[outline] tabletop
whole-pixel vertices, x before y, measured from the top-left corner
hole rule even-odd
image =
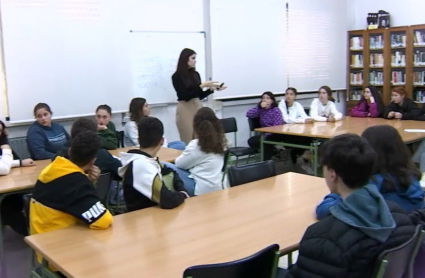
[[[92,230],[82,226],[75,226],[47,233],[26,237],[25,241],[35,250],[39,252],[54,266],[69,277],[130,277],[136,274],[145,277],[181,277],[186,268],[194,265],[224,262],[244,258],[276,242],[283,249],[298,244],[307,227],[316,222],[314,215],[314,208],[328,191],[324,179],[295,173],[287,173],[278,176],[188,199],[184,204],[174,210],[164,210],[154,207],[125,214],[114,217],[114,223],[110,229],[99,231]]]

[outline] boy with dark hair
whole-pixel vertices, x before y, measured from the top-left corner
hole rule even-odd
[[[299,245],[299,255],[297,263],[292,266],[285,277],[372,277],[378,256],[382,251],[396,247],[408,241],[414,235],[415,227],[403,210],[393,203],[385,201],[376,186],[366,184],[371,177],[376,157],[376,153],[364,138],[351,134],[344,134],[327,141],[320,150],[320,157],[326,182],[331,192],[340,194],[343,201],[331,208],[331,214],[322,220],[310,226],[305,233]]]
[[[117,180],[121,180],[118,174],[118,168],[122,166],[120,160],[112,156],[106,149],[100,148],[97,153],[96,158],[94,165],[98,167],[102,173],[111,173],[113,179]],[[86,131],[97,133],[97,124],[94,119],[84,118],[78,118],[73,124],[71,128],[71,141],[79,134]],[[69,158],[68,152],[69,144],[66,144],[62,150],[57,153],[57,155],[67,158]]]
[[[163,143],[164,128],[162,122],[156,118],[148,117],[138,124],[138,128],[140,149],[131,150],[126,153],[121,153],[121,161],[123,165],[119,170],[119,174],[123,178],[124,198],[129,212],[158,205],[162,208],[167,209],[171,209],[176,207],[183,203],[185,198],[189,197],[178,174],[171,169],[161,164],[156,156]]]
[[[32,198],[30,205],[30,235],[51,231],[76,224],[81,221],[89,225],[90,229],[106,229],[112,224],[112,216],[108,210],[102,205],[94,187],[85,172],[89,170],[93,166],[97,153],[100,148],[100,140],[94,132],[83,132],[73,138],[69,152],[69,159],[58,156],[53,162],[43,169],[34,188]]]

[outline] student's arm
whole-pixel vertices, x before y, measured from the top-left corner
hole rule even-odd
[[[276,108],[269,108],[272,109],[272,115],[271,113],[272,121],[272,126],[284,125],[283,118],[281,112],[279,108],[275,107]]]
[[[259,106],[256,106],[252,108],[247,111],[246,116],[248,118],[259,118],[260,116],[260,108],[257,107]]]
[[[329,215],[330,211],[330,208],[335,205],[342,201],[342,200],[339,194],[333,193],[326,195],[323,201],[316,207],[316,216],[319,221]]]
[[[350,116],[353,117],[367,117],[368,113],[368,112],[363,111],[360,109],[360,105],[358,104],[352,108],[350,112]]]
[[[383,117],[384,118],[388,119],[388,114],[391,112],[395,111],[397,108],[396,104],[395,104],[392,102],[391,102],[385,107]]]
[[[124,127],[125,136],[129,138],[133,146],[139,146],[138,137],[138,130],[137,125],[134,121],[130,121],[126,123]]]
[[[202,153],[197,145],[199,141],[195,140],[193,140],[189,142],[184,151],[180,154],[180,156],[176,158],[174,164],[179,168],[186,170],[193,168],[194,166],[198,164],[199,159],[202,154]]]
[[[120,160],[112,156],[107,150],[103,149],[101,149],[98,153],[96,158],[95,165],[98,166],[102,173],[111,173],[112,175],[112,179],[115,180],[122,180],[118,173],[118,168],[122,166],[122,164]]]
[[[46,151],[45,147],[45,143],[46,139],[43,133],[39,130],[36,130],[28,133],[26,138],[29,151],[32,157],[31,158],[35,160],[37,160],[52,159],[55,155],[55,153],[50,152]]]
[[[313,100],[313,101],[310,108],[310,117],[311,117],[315,120],[313,121],[318,121],[323,122],[327,121],[327,118],[325,117],[319,116],[317,104],[315,100]]]
[[[108,150],[112,150],[117,149],[118,141],[118,139],[116,135],[116,132],[107,128],[108,129],[98,131],[98,134],[101,141],[101,145],[103,149],[104,148]]]
[[[7,175],[9,174],[13,164],[13,157],[11,149],[9,148],[3,147],[6,145],[3,145],[2,148],[2,155],[0,159],[0,175]]]
[[[402,117],[401,120],[412,120],[414,116],[416,113],[416,104],[411,100],[410,100],[407,106],[407,112],[402,113]]]
[[[167,167],[167,165],[165,164],[163,164],[161,173],[163,176],[166,175],[170,174],[172,172],[174,173],[173,178],[173,185],[175,190],[181,192],[187,192],[186,187],[185,189],[184,184],[183,182],[179,176],[177,172],[176,172],[171,168]]]
[[[343,116],[342,113],[339,112],[336,107],[335,103],[331,102],[330,109],[331,109],[331,113],[334,117],[336,121],[337,121],[341,120]]]
[[[374,103],[370,103],[369,105],[369,109],[370,117],[372,118],[376,118],[380,116],[380,115],[377,104],[375,101]]]

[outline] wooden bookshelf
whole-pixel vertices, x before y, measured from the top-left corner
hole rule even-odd
[[[347,104],[346,102],[347,111],[356,105],[358,101],[359,94],[362,90],[364,85],[364,79],[365,53],[365,30],[359,30],[357,31],[352,31],[348,32],[348,52],[347,73]]]
[[[394,86],[402,86],[406,88],[407,93],[407,97],[411,98],[416,101],[425,103],[425,24],[421,25],[405,26],[371,30],[357,30],[348,32],[348,59],[347,82],[347,102],[346,106],[348,115],[350,109],[355,106],[361,96],[363,90],[366,86],[371,85],[376,86],[381,93],[384,103],[387,104],[391,101],[391,91]],[[352,37],[359,37],[363,38],[363,48],[360,50],[352,47],[353,41]],[[353,67],[353,57],[356,53],[362,55],[363,64],[359,67]],[[362,72],[363,80],[358,84],[352,84],[353,73]]]

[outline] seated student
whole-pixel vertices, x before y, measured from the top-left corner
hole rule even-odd
[[[171,209],[176,207],[183,203],[185,199],[189,197],[181,179],[172,169],[160,163],[156,156],[158,152],[163,144],[164,127],[161,121],[152,117],[148,117],[138,123],[138,138],[140,149],[133,149],[125,153],[120,153],[122,165],[124,166],[119,169],[119,173],[123,180],[124,198],[129,212],[158,205],[162,208],[167,209]]]
[[[69,140],[69,136],[63,126],[57,123],[51,122],[52,112],[49,106],[44,103],[38,103],[34,109],[34,116],[36,117],[36,121],[29,127],[27,134],[27,145],[32,159],[36,160],[51,159],[55,156],[56,152],[63,148],[63,147]]]
[[[343,200],[333,207],[329,216],[308,227],[299,245],[299,256],[296,264],[292,266],[285,277],[371,277],[375,268],[377,258],[382,251],[396,247],[408,241],[414,234],[415,228],[410,219],[398,206],[393,203],[385,201],[376,186],[368,184],[377,157],[375,152],[365,139],[353,134],[343,134],[335,137],[325,142],[320,151],[320,158],[326,183],[331,192],[338,193]]]
[[[172,168],[174,168],[182,180],[190,196],[197,196],[222,189],[222,170],[224,162],[224,154],[226,146],[226,140],[222,125],[211,108],[206,107],[199,109],[194,118],[193,126],[197,139],[191,140],[184,151],[175,161],[175,165],[168,165]]]
[[[1,214],[2,224],[10,226],[15,232],[24,236],[27,236],[27,226],[26,222],[25,217],[22,212],[23,210],[23,203],[22,194],[13,194],[5,197],[1,204]],[[13,151],[9,145],[8,140],[8,136],[5,124],[0,120],[0,175],[8,175],[13,167],[19,167],[36,166],[32,159],[25,159],[21,160]]]
[[[107,150],[112,150],[117,149],[118,145],[118,140],[114,123],[111,121],[111,107],[105,104],[106,105],[101,105],[97,107],[96,112],[96,119],[98,127],[97,128],[97,133],[101,141],[101,147]]]
[[[112,156],[108,151],[103,148],[100,148],[97,153],[95,162],[94,163],[95,166],[99,167],[101,173],[111,173],[114,180],[121,180],[121,178],[118,174],[118,168],[122,166],[120,160]],[[94,119],[84,118],[78,118],[73,124],[71,128],[71,140],[81,133],[89,131],[96,133],[97,131],[97,124]],[[69,149],[70,145],[69,143],[64,146],[65,147],[56,154],[63,157],[69,158]]]
[[[376,163],[373,168],[373,175],[369,181],[369,184],[373,185],[378,189],[385,199],[394,202],[403,209],[406,213],[410,213],[415,210],[424,208],[424,192],[421,188],[419,182],[421,174],[411,162],[409,152],[400,135],[394,127],[387,125],[380,125],[367,128],[361,136],[366,139],[377,154],[377,158]],[[325,197],[316,210],[317,218],[322,219],[328,215],[332,206],[342,202],[341,196],[335,193],[331,193]]]
[[[107,229],[111,224],[113,219],[111,214],[101,203],[95,189],[92,184],[99,176],[99,172],[93,167],[96,156],[100,147],[100,140],[94,132],[87,131],[79,134],[73,138],[69,152],[69,159],[58,156],[52,163],[42,170],[35,185],[30,206],[30,234],[32,235],[51,231],[71,226],[81,222],[88,224],[91,229]]]
[[[383,117],[389,119],[412,120],[416,112],[416,105],[413,100],[406,97],[406,90],[402,87],[396,87],[392,89],[391,101],[385,108]]]
[[[319,98],[314,99],[311,104],[310,111],[310,115],[315,121],[319,121],[324,122],[324,121],[333,122],[341,120],[343,116],[340,112],[338,112],[334,103],[334,99],[332,96],[332,90],[327,86],[322,86],[319,90]]]
[[[254,107],[248,110],[245,117],[252,118],[259,118],[260,126],[265,127],[275,126],[284,124],[282,114],[280,110],[277,105],[275,97],[273,93],[268,91],[263,93],[261,97],[261,101]],[[252,148],[259,149],[261,142],[261,135],[257,135],[248,139],[248,145]],[[269,160],[272,158],[275,147],[274,145],[266,144],[264,146],[264,159]],[[281,141],[282,136],[278,134],[266,134],[268,140],[277,141]]]
[[[129,109],[130,117],[130,121],[124,125],[124,146],[126,147],[139,146],[138,139],[138,135],[139,133],[137,128],[138,124],[145,118],[149,116],[150,112],[150,109],[148,104],[144,98],[135,98],[131,101]],[[164,142],[162,147],[166,147],[179,150],[184,150],[186,145],[183,141],[175,141],[168,143],[164,137]]]
[[[372,118],[381,117],[384,109],[384,105],[381,96],[376,87],[372,86],[367,86],[364,90],[363,96],[356,106],[351,109],[350,114],[351,117],[370,117]]]

